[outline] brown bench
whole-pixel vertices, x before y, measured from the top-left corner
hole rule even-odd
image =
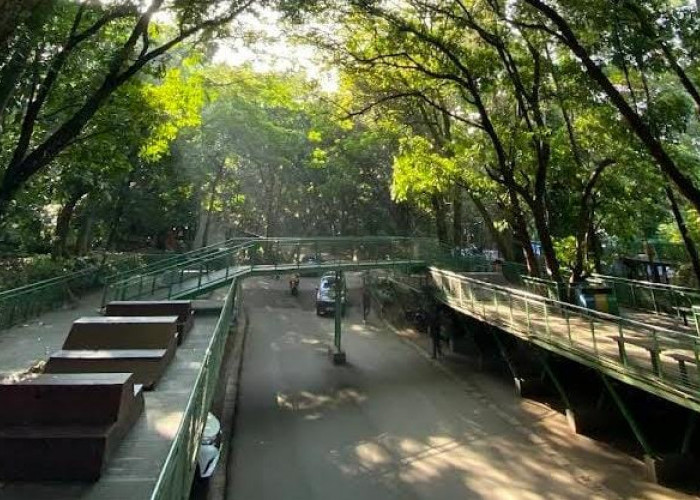
[[[173,357],[175,351],[174,346],[169,349],[139,349],[117,350],[60,350],[52,353],[44,368],[44,373],[123,373],[132,372],[134,376],[134,383],[142,384],[145,390],[151,390],[161,377]]]
[[[107,304],[105,308],[105,316],[171,316],[176,315],[178,319],[177,327],[178,331],[178,344],[181,344],[187,334],[193,326],[194,322],[194,312],[192,308],[192,302],[185,300],[177,300],[173,301],[113,301]]]
[[[693,315],[693,311],[691,307],[679,306],[674,306],[673,308],[676,312],[678,316],[682,319],[685,326],[689,326],[688,320],[688,316],[692,316]]]
[[[103,317],[86,317],[80,318],[74,322],[62,348],[66,350],[158,349],[169,349],[174,347],[177,337],[177,316],[119,317],[115,316]]]
[[[652,339],[646,338],[610,336],[609,338],[617,342],[621,361],[626,364],[627,362],[627,357],[625,348],[625,344],[628,344],[645,349],[649,351],[653,373],[660,376],[660,353],[663,349],[658,342],[656,342]]]
[[[0,380],[0,480],[97,480],[108,457],[142,412],[144,403],[141,385],[133,384],[133,376],[129,373],[106,374],[41,374],[18,380]]]
[[[685,354],[672,352],[670,353],[664,353],[664,356],[671,358],[677,361],[682,381],[687,384],[689,383],[689,379],[686,364],[692,364],[697,366],[698,360],[694,357]]]

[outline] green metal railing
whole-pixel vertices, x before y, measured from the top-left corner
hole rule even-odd
[[[492,272],[501,273],[508,282],[515,284],[520,284],[523,276],[527,275],[527,266],[520,263],[509,261],[495,261],[484,256],[480,255],[469,255],[465,256],[457,255],[453,255],[448,247],[441,245],[440,252],[431,261],[434,265],[442,267],[458,272]]]
[[[594,278],[600,279],[614,290],[620,304],[633,308],[657,313],[665,313],[680,316],[682,312],[680,308],[688,309],[695,305],[700,303],[700,290],[698,289],[644,281],[605,275],[593,274]]]
[[[521,275],[521,281],[530,292],[552,299],[565,301],[562,295],[565,291],[564,285],[553,280]]]
[[[237,237],[186,252],[166,255],[159,258],[153,262],[135,269],[124,270],[108,275],[105,280],[107,283],[111,283],[124,280],[138,274],[146,274],[151,272],[155,272],[192,260],[216,253],[223,248],[230,248],[242,244],[251,240],[251,238]]]
[[[220,316],[209,344],[181,421],[151,496],[151,500],[185,500],[189,499],[191,485],[196,467],[196,458],[202,434],[216,389],[230,328],[237,315],[239,298],[238,288],[240,282],[234,278],[226,296]]]
[[[196,458],[203,429],[216,388],[231,324],[236,317],[239,306],[240,283],[243,278],[257,272],[268,272],[276,269],[283,270],[334,267],[343,266],[358,268],[372,264],[384,267],[394,267],[399,262],[404,266],[417,265],[416,257],[430,253],[434,248],[431,240],[420,241],[405,239],[372,238],[356,239],[303,239],[280,238],[248,243],[227,251],[197,259],[197,266],[208,260],[211,268],[221,264],[222,258],[230,277],[230,284],[221,313],[176,434],[151,496],[151,500],[185,500],[189,498],[191,483],[196,469]],[[323,262],[307,265],[302,262],[304,254],[324,257]],[[183,266],[176,265],[166,271],[182,271]],[[135,282],[135,277],[126,281]]]
[[[452,307],[469,313],[538,345],[677,403],[695,410],[700,409],[700,372],[696,369],[687,370],[687,365],[700,365],[700,338],[696,335],[675,331],[604,313],[534,294],[481,281],[436,268],[430,268],[430,273],[443,301]],[[685,356],[684,369],[674,356]]]
[[[316,271],[373,267],[399,265],[422,265],[436,254],[436,246],[434,240],[402,238],[367,237],[363,238],[277,238],[261,239],[222,249],[202,256],[108,284],[103,295],[103,304],[113,300],[132,300],[147,296],[165,298],[184,297],[196,292],[208,290],[225,285],[242,269],[262,273]]]
[[[107,273],[112,273],[114,268],[134,268],[141,264],[141,255],[129,255],[100,266],[93,266],[71,273],[0,292],[0,329],[4,329],[48,311],[62,306],[69,301],[101,286]]]

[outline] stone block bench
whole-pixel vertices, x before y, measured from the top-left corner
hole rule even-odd
[[[26,480],[31,481],[47,480],[94,481],[98,479],[109,456],[143,411],[144,403],[141,385],[134,385],[133,375],[129,373],[106,374],[46,374],[29,376],[19,380],[6,379],[0,381],[0,481]]]
[[[174,349],[177,341],[177,316],[103,316],[96,317],[85,317],[77,319],[72,325],[71,329],[63,345],[63,350],[112,350],[135,349]]]
[[[113,301],[108,303],[105,307],[105,316],[177,316],[178,344],[181,344],[187,334],[193,326],[194,322],[194,313],[191,301],[183,300],[175,300],[171,301]]]
[[[145,390],[151,390],[160,379],[174,355],[174,348],[168,349],[131,349],[109,350],[60,350],[51,354],[44,368],[44,373],[134,373],[134,383],[143,385]]]

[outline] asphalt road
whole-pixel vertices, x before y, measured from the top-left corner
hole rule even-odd
[[[316,317],[313,298],[318,279],[302,278],[300,297],[290,297],[284,277],[246,281],[243,302],[250,319],[229,470],[228,500],[283,500],[491,499],[500,500],[622,498],[600,483],[592,481],[536,433],[524,429],[488,395],[459,381],[394,334],[378,327],[362,325],[357,277],[349,280],[351,306],[344,321],[343,345],[349,362],[346,366],[333,366],[326,352],[332,338],[333,317]],[[634,498],[658,498],[662,496],[640,494]],[[625,483],[624,476],[605,481]]]

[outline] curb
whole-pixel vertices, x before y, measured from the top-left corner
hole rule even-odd
[[[224,401],[220,420],[222,432],[221,449],[219,463],[213,476],[210,480],[205,500],[225,500],[229,481],[229,461],[233,437],[233,430],[238,402],[240,379],[242,371],[244,350],[250,322],[248,310],[244,307],[243,312],[239,317],[239,321],[236,327],[237,331],[229,361],[231,370],[225,388]]]

